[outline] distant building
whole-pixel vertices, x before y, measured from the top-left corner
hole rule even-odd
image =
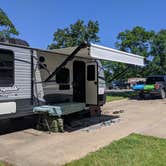
[[[131,85],[129,86],[132,86],[136,84],[137,83],[145,83],[146,79],[147,78],[140,78],[137,77],[133,78],[128,78],[127,82]]]

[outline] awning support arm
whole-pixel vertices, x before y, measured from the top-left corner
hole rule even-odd
[[[110,81],[111,82],[115,79],[122,75],[124,73],[130,68],[131,68],[131,65],[128,65],[124,70],[113,77]]]
[[[67,57],[54,71],[46,78],[44,82],[47,82],[54,77],[61,68],[65,66],[68,62],[72,60],[75,56],[82,48],[85,48],[89,45],[87,43],[83,43],[81,44]]]

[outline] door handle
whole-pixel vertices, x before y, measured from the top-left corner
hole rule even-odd
[[[95,81],[94,84],[97,85],[97,81]]]

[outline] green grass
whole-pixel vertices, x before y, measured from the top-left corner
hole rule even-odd
[[[136,94],[138,93],[134,92],[130,91],[132,92],[111,92],[107,94],[106,99],[107,102],[111,102],[112,101],[125,99],[129,98],[133,98],[138,95]]]
[[[79,160],[74,161],[70,163],[66,164],[66,166],[166,166],[166,139],[162,139],[148,136],[144,136],[136,134],[131,134],[129,136],[119,140],[120,141],[115,141],[109,145],[95,152],[89,154],[85,157]]]
[[[4,166],[4,165],[0,160],[0,166]]]
[[[117,96],[109,96],[109,94],[106,98],[106,101],[109,102],[117,100],[121,100],[126,98],[127,97]]]
[[[0,166],[12,166],[12,165],[6,162],[4,162],[0,161]]]

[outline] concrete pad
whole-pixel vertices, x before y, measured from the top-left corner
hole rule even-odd
[[[166,118],[162,119],[157,122],[153,124],[149,127],[146,128],[141,131],[137,132],[144,135],[154,136],[162,138],[166,138],[166,119],[164,119]]]

